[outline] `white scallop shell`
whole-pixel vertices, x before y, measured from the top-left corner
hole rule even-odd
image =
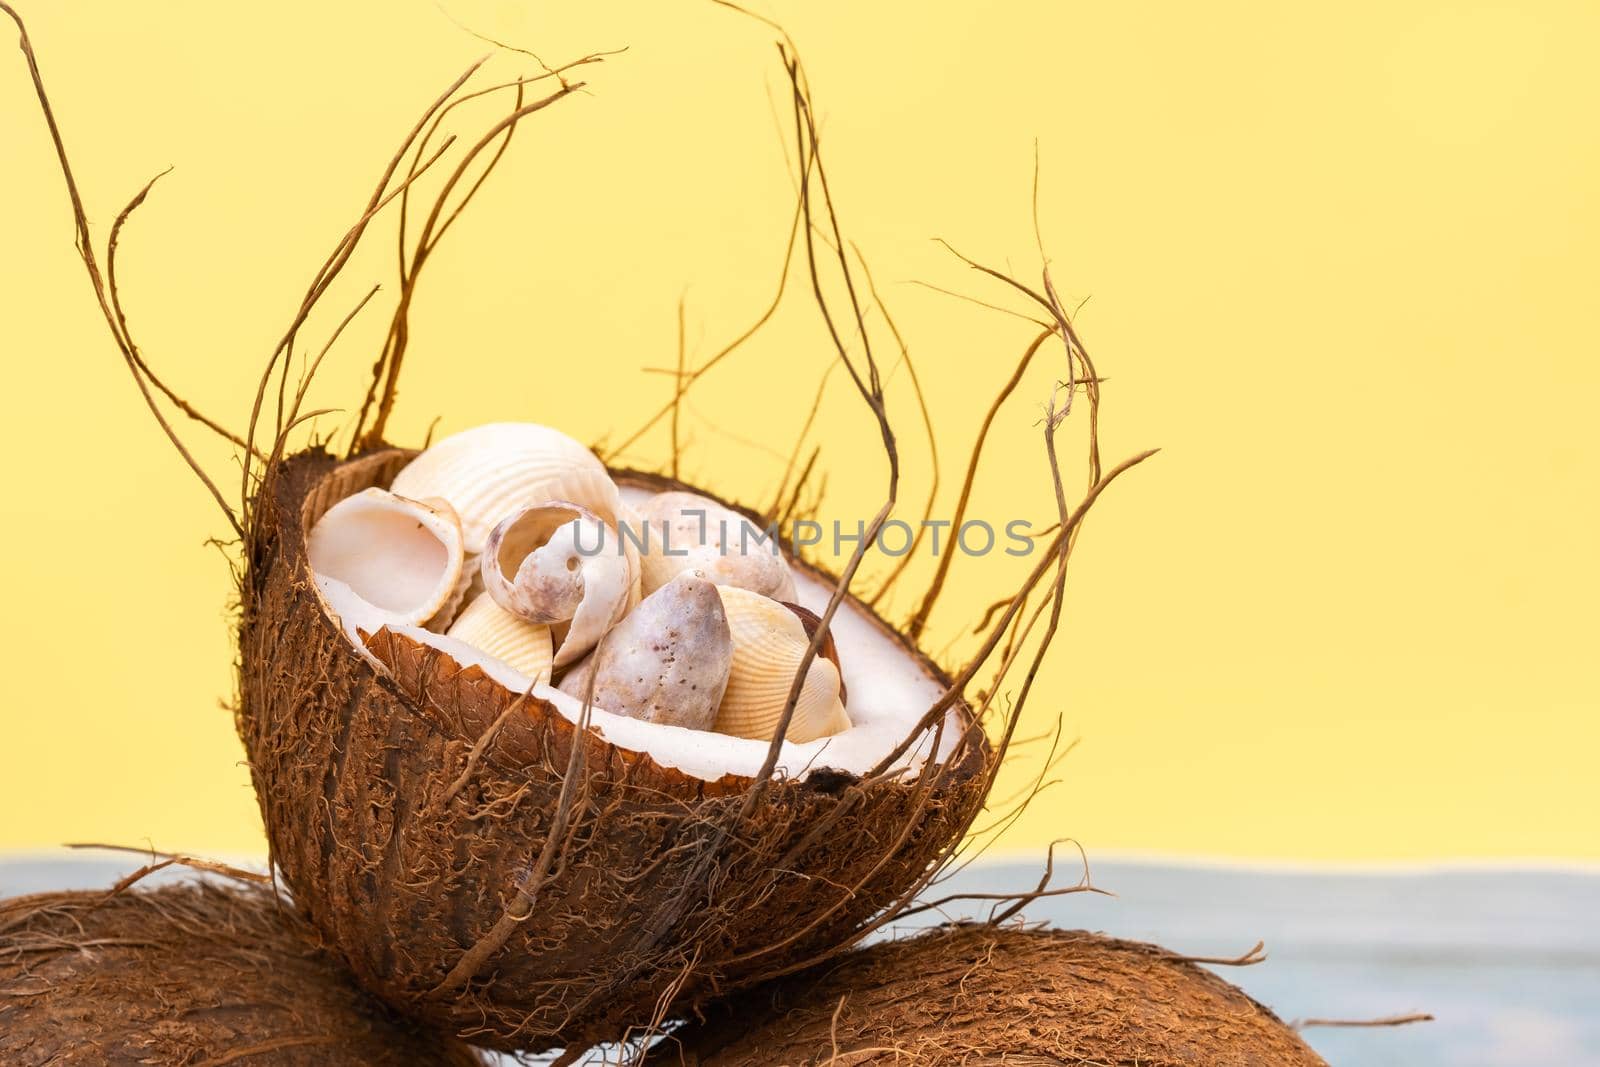
[[[780,722],[793,681],[809,643],[803,623],[791,610],[775,600],[737,587],[719,587],[733,645],[733,659],[728,682],[713,728],[718,732],[746,738],[769,740]],[[819,653],[810,664],[785,738],[800,744],[838,733],[852,726],[840,695],[840,674],[834,664]]]
[[[513,511],[492,528],[479,563],[485,590],[503,609],[528,621],[557,627],[559,643],[553,660],[556,667],[568,665],[596,645],[604,633],[619,622],[639,600],[639,572],[637,555],[628,549],[615,527],[587,508],[571,501],[547,501]]]
[[[685,570],[699,570],[717,585],[746,589],[779,600],[794,602],[796,594],[792,573],[776,543],[751,520],[703,496],[682,490],[656,494],[637,508],[638,538],[646,547],[641,553],[643,592],[647,596]]]
[[[485,592],[470,602],[448,631],[447,636],[461,641],[494,657],[540,684],[550,682],[553,665],[553,646],[550,628],[546,625],[528,622],[506,611]]]
[[[421,453],[395,476],[391,491],[417,499],[437,496],[450,502],[460,517],[467,553],[481,553],[490,530],[511,511],[545,500],[560,499],[579,503],[609,521],[616,521],[621,495],[600,460],[578,441],[552,428],[532,423],[492,423],[468,429],[440,440]]]
[[[452,511],[373,487],[339,501],[320,518],[307,537],[307,557],[316,576],[337,581],[390,622],[403,625],[422,625],[447,607],[461,582],[465,555],[461,526]]]

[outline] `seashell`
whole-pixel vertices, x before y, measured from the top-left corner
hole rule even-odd
[[[712,728],[731,672],[733,649],[728,621],[716,586],[699,573],[685,572],[644,599],[607,635],[594,654],[565,676],[559,688],[583,701],[588,697],[593,676],[592,705],[631,718],[701,730]]]
[[[638,538],[645,545],[640,557],[645,596],[685,570],[699,570],[718,585],[745,589],[777,600],[792,601],[797,598],[793,577],[777,543],[748,518],[708,498],[690,492],[672,491],[651,496],[638,510]]]
[[[526,621],[505,610],[486,593],[481,593],[468,604],[446,634],[498,659],[541,685],[550,682],[553,664],[551,632],[549,626]]]
[[[439,615],[456,593],[464,565],[463,534],[453,511],[372,487],[339,501],[316,522],[307,539],[307,558],[315,575],[345,584],[354,595],[396,624],[419,625]]]
[[[728,684],[714,724],[716,732],[762,740],[770,740],[782,716],[791,687],[810,640],[801,617],[784,604],[746,589],[719,587],[733,643],[733,659]],[[811,662],[786,734],[787,741],[802,743],[839,733],[851,726],[842,698],[839,666],[819,653]]]
[[[461,573],[450,596],[432,618],[423,623],[424,628],[434,632],[443,633],[448,629],[463,607],[473,596],[475,585],[481,593],[481,581],[478,577],[478,556],[469,553],[464,557]],[[431,497],[420,501],[438,510],[449,513],[459,525],[459,517],[447,500],[437,497]]]
[[[638,556],[627,551],[615,528],[589,509],[570,501],[548,501],[511,512],[490,531],[479,565],[486,592],[505,610],[530,622],[554,626],[559,643],[553,660],[556,667],[566,666],[584,654],[639,601]]]
[[[594,668],[596,657],[594,652],[590,652],[566,669],[556,687],[560,690],[576,697],[582,702],[588,692],[588,679]]]
[[[558,499],[579,503],[608,521],[616,521],[621,496],[602,463],[581,443],[554,429],[533,423],[494,423],[475,427],[447,437],[429,447],[398,472],[389,488],[395,493],[417,499],[436,496],[449,501],[460,517],[466,552],[481,553],[492,527],[511,511],[545,500]]]
[[[437,633],[446,633],[464,606],[483,591],[479,570],[478,556],[468,555],[464,559],[461,574],[452,592],[438,612],[423,624],[424,629]]]

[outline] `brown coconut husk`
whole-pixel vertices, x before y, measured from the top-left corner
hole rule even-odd
[[[471,1048],[447,1036],[417,1029],[359,990],[337,956],[320,945],[316,931],[266,888],[208,882],[106,892],[50,892],[0,901],[0,1061],[11,1067],[40,1067],[45,1064],[136,1065],[267,1064],[310,1067],[410,1067],[417,1064],[478,1065],[485,1061]]]
[[[1195,962],[1152,945],[1084,932],[960,925],[859,949],[823,966],[718,1002],[703,1017],[660,1040],[645,1061],[652,1067],[809,1067],[813,1065],[916,1064],[920,1067],[997,1063],[1097,1067],[1284,1067],[1326,1065],[1296,1034],[1265,1006]]]
[[[677,474],[683,396],[770,320],[791,274],[805,276],[845,374],[881,437],[887,471],[884,502],[838,576],[759,774],[703,783],[574,727],[535,699],[510,697],[482,676],[386,630],[366,637],[382,671],[353,646],[316,595],[305,559],[305,531],[334,501],[365,486],[386,484],[408,453],[389,447],[385,434],[410,336],[408,313],[427,259],[502,157],[520,122],[582,88],[567,75],[599,54],[487,88],[467,88],[477,64],[445,89],[402,142],[358,219],[320,267],[261,376],[247,431],[237,435],[196,411],[154,374],[129,331],[116,288],[117,240],[148,186],[115,218],[102,274],[72,171],[25,33],[21,40],[71,197],[80,250],[114,340],[155,416],[240,536],[238,729],[248,753],[274,863],[311,919],[366,987],[405,1012],[494,1048],[535,1050],[645,1037],[713,997],[825,961],[894,919],[950,866],[993,784],[1060,618],[1067,561],[1087,511],[1112,481],[1151,453],[1102,470],[1096,438],[1099,380],[1044,270],[1042,291],[1005,279],[1046,314],[1013,375],[990,407],[968,465],[954,521],[964,517],[989,427],[1047,340],[1059,338],[1066,351],[1065,401],[1044,419],[1057,519],[1035,566],[982,620],[980,648],[958,669],[940,674],[915,644],[950,574],[944,560],[903,625],[871,615],[946,686],[943,695],[876,766],[860,776],[821,767],[797,782],[772,773],[806,666],[828,644],[830,620],[851,595],[865,555],[899,501],[900,457],[864,303],[869,293],[918,394],[934,478],[922,517],[931,515],[938,486],[937,447],[910,353],[834,213],[803,72],[786,36],[778,47],[792,91],[798,193],[777,295],[752,326],[695,368],[680,362],[670,402],[606,457],[612,458],[653,427],[670,424],[672,448],[661,469]],[[315,368],[374,293],[362,296],[291,382],[302,334],[376,216],[398,213],[402,259],[395,312],[343,458],[320,445],[296,453],[290,440],[317,413],[303,408]],[[761,521],[783,523],[818,508],[825,476],[807,440],[823,387]],[[166,421],[163,402],[235,444],[242,457],[238,504],[231,504]],[[1088,491],[1069,509],[1055,454],[1054,432],[1078,393],[1090,402]],[[464,103],[510,96],[513,105],[478,138],[447,138],[440,127]],[[908,773],[896,763],[928,737],[953,744],[952,755]],[[854,605],[871,614],[905,573],[903,560]],[[427,210],[411,211],[415,185],[426,175],[444,176]],[[1017,664],[1027,671],[1014,697],[1003,685]]]

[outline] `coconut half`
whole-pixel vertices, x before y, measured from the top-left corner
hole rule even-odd
[[[1074,1066],[1133,1065],[1144,1067],[1327,1067],[1275,1014],[1220,977],[1159,947],[1082,932],[967,925],[939,929],[849,953],[825,965],[748,991],[704,1009],[702,1018],[657,1042],[646,1061],[649,1067],[746,1067],[753,1064],[817,1067],[824,1065],[915,1064],[919,1067],[963,1067],[980,1062]]]
[[[241,727],[276,864],[297,898],[368,989],[407,1012],[492,1048],[534,1050],[606,1042],[846,944],[879,912],[908,893],[964,832],[981,806],[991,749],[959,700],[939,729],[925,733],[889,774],[861,777],[900,742],[946,687],[939,670],[856,600],[847,599],[833,624],[854,726],[833,737],[781,745],[776,775],[751,797],[768,743],[589,711],[587,729],[579,701],[449,637],[386,621],[312,576],[305,552],[306,533],[338,501],[389,482],[413,454],[393,449],[341,464],[322,452],[302,453],[279,467],[256,511],[241,641]],[[796,565],[801,605],[820,612],[831,590],[824,575]],[[660,478],[632,480],[649,491],[686,488]]]
[[[419,1064],[465,1067],[484,1063],[475,1051],[447,1036],[417,1029],[359,991],[336,956],[318,946],[316,933],[270,891],[255,887],[197,883],[115,892],[56,892],[0,901],[0,1062],[12,1067],[41,1067],[46,1064],[116,1065],[272,1064],[287,1067],[408,1067]]]

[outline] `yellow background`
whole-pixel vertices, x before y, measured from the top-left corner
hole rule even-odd
[[[1029,326],[909,283],[913,278],[1008,303],[928,239],[1038,277],[1028,202],[1035,137],[1042,162],[1042,223],[1057,279],[1105,376],[1107,457],[1158,444],[1164,451],[1107,495],[1079,544],[1065,630],[1023,730],[1082,737],[1061,776],[1002,844],[1034,855],[1049,838],[1072,834],[1090,849],[1283,858],[1600,857],[1596,648],[1600,235],[1600,8],[1591,3],[961,3],[784,1],[770,6],[798,38],[815,86],[834,191],[929,384],[950,486],[985,407],[1029,335]],[[256,810],[224,700],[231,688],[225,561],[203,542],[225,528],[140,405],[75,262],[63,188],[9,28],[0,30],[0,309],[3,607],[0,611],[0,848],[95,839],[219,853],[261,849]],[[704,3],[524,3],[448,0],[455,19],[554,59],[627,44],[629,52],[587,72],[591,90],[534,119],[423,281],[396,437],[510,416],[552,422],[587,440],[629,430],[661,402],[676,345],[675,304],[686,292],[689,356],[702,358],[751,320],[771,291],[791,203],[776,56],[763,29]],[[132,325],[154,364],[203,409],[241,427],[258,370],[310,278],[416,114],[483,48],[427,2],[232,4],[73,1],[24,3],[97,232],[155,171],[175,166],[127,232],[123,270]],[[828,349],[799,298],[760,343],[693,397],[687,470],[750,500],[770,486],[776,461],[740,438],[787,454]],[[995,521],[1049,510],[1036,419],[1061,359],[1051,352],[1003,413],[978,512]],[[883,478],[858,401],[836,388],[821,422],[835,518],[868,514]],[[346,405],[357,396],[383,322],[363,321],[333,357],[317,402]],[[933,629],[941,646],[1011,579],[970,561]],[[381,224],[313,336],[392,269],[392,229]],[[914,408],[897,373],[894,415],[908,454],[907,501],[928,486]],[[206,441],[205,461],[234,485],[233,460]],[[997,796],[1024,785],[1038,758],[1026,753]]]

